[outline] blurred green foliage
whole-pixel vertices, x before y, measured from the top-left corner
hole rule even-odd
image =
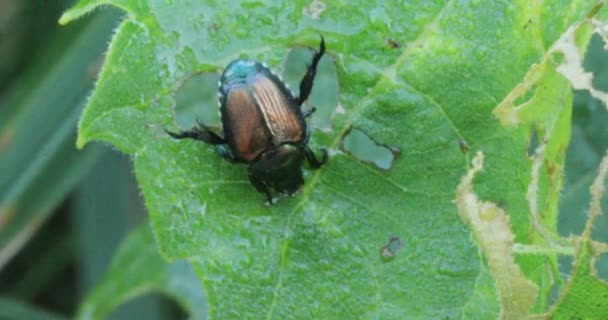
[[[79,152],[75,147],[77,122],[103,61],[105,51],[113,30],[120,23],[121,11],[108,8],[63,28],[56,23],[60,15],[72,1],[30,1],[10,0],[0,4],[0,125],[0,319],[59,319],[73,315],[82,298],[101,278],[119,242],[132,227],[140,224],[145,214],[128,158],[101,145],[91,146]],[[175,306],[156,296],[148,296],[121,308],[112,315],[117,319],[129,319],[142,317],[147,319],[166,318],[179,313]]]

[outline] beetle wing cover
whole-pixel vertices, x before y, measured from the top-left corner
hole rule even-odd
[[[274,145],[280,145],[287,142],[298,143],[304,138],[305,129],[302,118],[298,111],[288,99],[287,90],[278,86],[276,82],[267,77],[259,77],[252,84],[252,93],[262,113],[267,126],[270,131]]]
[[[232,138],[228,140],[233,144],[232,148],[236,151],[237,157],[248,162],[254,160],[260,153],[266,149],[269,144],[269,134],[264,123],[264,120],[256,104],[256,102],[249,93],[246,87],[239,87],[230,91],[227,97],[227,104],[224,111],[227,118],[225,122],[233,124],[229,126],[224,125],[224,130],[230,130],[224,133]]]

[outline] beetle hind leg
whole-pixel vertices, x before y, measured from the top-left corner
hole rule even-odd
[[[218,145],[227,143],[224,139],[212,131],[205,125],[201,122],[197,120],[198,126],[194,127],[190,130],[177,132],[172,132],[165,129],[165,132],[175,139],[192,139],[202,141],[212,145]]]
[[[297,99],[298,104],[301,106],[308,98],[312,88],[315,75],[316,75],[317,67],[318,63],[325,52],[325,44],[323,36],[321,34],[321,39],[319,51],[315,52],[310,63],[307,66],[307,71],[300,83],[300,87],[299,96]]]
[[[328,154],[326,150],[323,148],[321,150],[323,154],[322,159],[318,160],[312,150],[308,147],[307,147],[305,151],[305,155],[308,162],[312,170],[313,169],[317,169],[327,162],[328,158]]]

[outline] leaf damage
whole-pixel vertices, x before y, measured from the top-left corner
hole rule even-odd
[[[303,14],[310,17],[315,20],[319,20],[321,15],[325,10],[327,6],[326,5],[326,4],[320,1],[316,0],[314,0],[306,7],[302,10]]]
[[[593,73],[584,71],[583,64],[584,57],[577,45],[577,32],[584,26],[589,25],[593,28],[592,32],[600,35],[605,44],[604,48],[608,51],[608,24],[592,18],[599,10],[598,5],[587,15],[585,19],[569,27],[544,55],[541,62],[531,65],[522,82],[517,85],[496,107],[493,113],[504,126],[516,126],[525,121],[522,116],[522,112],[533,103],[534,99],[522,99],[522,97],[536,95],[538,89],[536,84],[541,82],[544,74],[553,68],[552,64],[559,63],[554,69],[569,81],[572,87],[577,90],[587,90],[591,96],[601,101],[608,109],[608,93],[593,87]]]
[[[593,73],[584,71],[583,64],[583,57],[579,51],[576,42],[576,32],[581,25],[579,24],[570,27],[560,39],[552,46],[552,51],[558,51],[562,53],[564,57],[563,63],[557,67],[557,71],[563,75],[571,84],[574,89],[581,90],[587,90],[591,96],[601,101],[608,109],[608,93],[595,88],[593,85]],[[592,23],[594,26],[594,32],[605,36],[605,32],[601,31],[606,27],[600,23]],[[605,37],[602,38],[606,41]]]
[[[503,126],[516,126],[523,122],[519,113],[533,102],[534,99],[528,99],[524,102],[518,104],[516,102],[521,97],[527,94],[530,90],[534,88],[536,83],[541,79],[544,72],[544,66],[542,61],[540,64],[533,64],[530,68],[525,76],[523,81],[517,85],[515,87],[496,107],[493,112],[494,116],[500,121]]]
[[[593,226],[594,220],[602,214],[601,205],[601,199],[605,191],[604,182],[608,173],[608,149],[605,155],[602,160],[599,167],[598,174],[596,178],[590,188],[591,195],[592,197],[590,205],[589,213],[589,217],[582,235],[582,239],[586,241],[591,239],[591,233]]]
[[[373,139],[362,129],[351,127],[343,136],[342,144],[341,148],[346,152],[361,161],[375,165],[378,168],[384,170],[390,170],[395,160],[400,154],[399,148],[379,143]]]
[[[575,262],[571,273],[556,302],[545,316],[549,318],[589,318],[608,314],[608,306],[604,303],[597,303],[594,307],[586,307],[580,308],[577,306],[585,306],[585,302],[602,300],[601,296],[608,297],[608,283],[599,279],[594,266],[598,257],[605,252],[606,244],[593,241],[591,235],[595,219],[602,214],[601,205],[601,199],[605,192],[605,183],[608,172],[608,149],[599,166],[598,173],[590,188],[591,198],[588,218],[582,236],[575,238]]]
[[[523,319],[528,317],[530,309],[534,303],[538,290],[536,285],[524,277],[523,273],[515,261],[513,254],[514,237],[508,217],[504,210],[490,202],[480,201],[472,189],[472,182],[474,177],[483,167],[483,153],[479,151],[472,162],[472,167],[462,179],[456,190],[456,204],[460,217],[471,230],[476,239],[480,249],[487,262],[490,271],[494,279],[501,306],[500,319]]]

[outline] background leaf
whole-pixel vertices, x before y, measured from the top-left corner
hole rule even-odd
[[[25,303],[14,300],[5,298],[0,298],[0,314],[3,319],[11,320],[15,319],[48,320],[60,320],[67,319],[60,316],[31,307],[23,304]]]
[[[206,319],[207,308],[203,293],[203,289],[197,280],[190,265],[184,261],[180,261],[168,264],[163,261],[157,251],[153,236],[149,226],[145,223],[131,233],[118,249],[106,276],[84,301],[77,315],[77,319],[100,319],[107,318],[108,314],[119,305],[134,297],[154,291],[158,291],[168,295],[175,299],[182,307],[188,311],[192,319]]]
[[[32,2],[10,0],[0,3],[0,142],[0,295],[2,319],[56,319],[73,314],[80,298],[103,274],[116,245],[131,222],[144,212],[124,205],[126,196],[131,193],[131,204],[140,202],[138,189],[133,181],[131,163],[126,156],[119,157],[101,145],[92,145],[79,152],[75,147],[77,122],[103,61],[103,55],[113,30],[119,23],[120,11],[116,9],[103,10],[67,27],[57,26],[57,19],[70,1]],[[111,314],[109,319],[158,318],[175,313],[167,299],[152,296],[141,298]],[[89,182],[79,183],[87,175]]]
[[[92,86],[96,71],[95,67],[99,67],[105,43],[116,20],[116,12],[106,12],[87,24],[76,26],[85,29],[78,37],[69,33],[55,36],[57,48],[50,48],[44,62],[34,62],[29,73],[11,88],[10,94],[3,97],[2,104],[10,111],[0,114],[0,177],[0,257],[0,266],[4,265],[35,232],[94,163],[101,152],[101,146],[92,146],[79,153],[73,146],[77,121],[88,92]],[[54,61],[52,67],[48,67],[48,61]],[[69,36],[77,37],[73,41]]]

